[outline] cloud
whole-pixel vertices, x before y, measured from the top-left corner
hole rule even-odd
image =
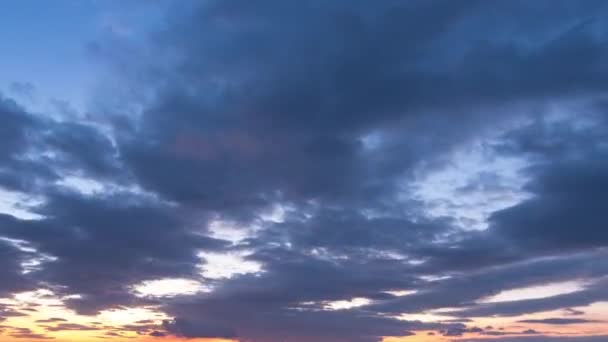
[[[149,334],[149,335],[155,337],[162,337],[166,336],[166,334],[162,332],[158,331],[154,331]]]
[[[584,289],[573,293],[563,294],[545,298],[503,302],[499,303],[481,304],[475,305],[463,310],[458,314],[468,317],[480,317],[489,315],[510,316],[515,316],[528,313],[541,312],[555,310],[571,306],[586,306],[598,302],[605,301],[607,297],[603,289],[606,285],[606,280],[600,280]]]
[[[517,205],[495,213],[492,218],[493,227],[498,233],[534,248],[551,251],[565,248],[576,250],[605,246],[608,242],[608,237],[601,228],[601,224],[603,193],[608,181],[604,175],[607,166],[604,162],[607,150],[595,144],[602,144],[604,137],[593,135],[607,127],[600,123],[596,130],[580,132],[575,138],[584,139],[583,134],[591,134],[588,141],[583,140],[579,146],[572,147],[577,155],[570,157],[567,150],[544,163],[540,163],[530,170],[535,179],[527,186],[534,197]],[[568,144],[579,144],[575,139],[568,139]]]
[[[54,339],[54,337],[48,336],[47,335],[33,332],[32,330],[28,328],[14,327],[9,327],[9,332],[8,330],[7,335],[11,336],[11,337],[19,339],[40,340]]]
[[[48,198],[44,208],[52,218],[35,221],[23,221],[15,219],[5,219],[3,227],[5,235],[29,241],[38,251],[54,256],[55,260],[49,262],[40,270],[31,273],[31,277],[63,286],[66,294],[80,294],[78,298],[70,299],[71,305],[82,312],[95,312],[112,305],[142,302],[131,291],[131,286],[146,280],[184,276],[195,276],[197,272],[197,249],[215,249],[223,246],[221,241],[196,235],[185,228],[179,229],[180,221],[174,214],[165,210],[160,206],[128,202],[138,199],[125,195],[116,194],[106,198],[92,198],[71,192],[56,194]],[[86,279],[81,278],[82,273],[89,275]],[[91,265],[95,265],[95,270],[91,270]],[[111,249],[116,252],[108,254]]]
[[[490,5],[482,1],[279,1],[209,1],[172,8],[159,29],[132,46],[126,36],[96,43],[90,51],[121,72],[111,97],[99,95],[90,122],[76,116],[57,118],[44,113],[31,113],[11,99],[1,97],[0,187],[34,200],[22,205],[35,219],[0,214],[0,254],[12,257],[0,259],[0,295],[5,296],[37,288],[51,288],[68,308],[90,316],[114,308],[152,305],[170,317],[161,325],[143,321],[116,329],[157,336],[236,338],[251,341],[377,342],[384,336],[407,336],[420,331],[439,331],[448,336],[476,333],[501,335],[507,332],[475,329],[461,324],[475,317],[510,316],[582,306],[606,299],[605,288],[607,244],[603,204],[608,201],[607,124],[603,99],[607,80],[605,26],[600,19],[607,9],[600,3],[506,1]],[[490,213],[485,230],[469,227],[450,215],[433,215],[414,189],[430,172],[448,169],[457,152],[466,153],[474,145],[483,163],[494,158],[518,158],[525,195]],[[581,279],[587,285],[575,292],[543,298],[487,303],[482,300],[507,290]],[[167,279],[188,279],[210,291],[189,291],[178,296],[141,296],[133,288]],[[490,171],[457,188],[458,196],[468,196],[482,187],[506,195],[512,190]],[[451,307],[444,321],[426,322],[397,319],[400,314],[427,312]],[[211,270],[214,256],[234,256],[247,271]],[[241,233],[238,241],[222,240],[211,232],[212,225],[222,221]],[[48,319],[48,331],[93,330],[100,328]],[[328,303],[351,302],[356,297],[363,305],[335,310]],[[23,272],[25,261],[42,259],[34,269]],[[555,325],[587,319],[547,319]],[[35,337],[25,329],[16,335]],[[518,334],[539,334],[529,329]],[[535,341],[519,335],[519,341]]]
[[[0,255],[4,255],[6,257],[0,259],[0,269],[3,269],[0,273],[0,296],[6,296],[11,293],[17,291],[31,289],[34,284],[27,275],[24,275],[22,271],[22,262],[26,261],[30,253],[24,251],[20,249],[11,242],[4,240],[0,240]],[[4,312],[4,308],[0,308],[0,316],[14,315],[14,311]]]
[[[522,323],[540,324],[559,325],[568,325],[572,324],[591,323],[596,323],[601,322],[596,320],[581,319],[571,318],[548,318],[546,319],[537,319],[521,320],[517,322]]]
[[[62,318],[54,318],[53,316],[53,318],[37,320],[34,322],[39,323],[50,323],[63,322],[67,322],[67,320]]]

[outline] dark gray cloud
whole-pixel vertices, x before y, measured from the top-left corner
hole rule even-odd
[[[601,322],[596,320],[581,319],[573,318],[548,318],[546,319],[537,319],[521,320],[517,322],[522,323],[544,324],[555,325],[568,325],[572,324],[591,323],[596,323]]]
[[[22,263],[26,261],[30,255],[18,248],[14,244],[4,240],[0,240],[0,254],[3,258],[0,258],[0,269],[2,270],[0,273],[0,296],[6,296],[11,293],[21,290],[33,289],[34,284],[23,272]],[[6,312],[0,309],[0,317],[4,317],[11,315],[12,311]]]
[[[530,153],[535,155],[538,162],[531,166],[528,173],[533,178],[526,188],[535,196],[517,205],[495,213],[492,218],[493,229],[496,233],[538,250],[551,252],[557,249],[583,249],[603,247],[608,244],[608,234],[603,227],[603,197],[608,187],[608,179],[605,175],[608,166],[605,162],[608,152],[605,146],[608,136],[608,127],[604,119],[607,113],[601,113],[599,118],[593,118],[589,123],[593,127],[587,128],[577,128],[563,122],[552,124],[537,123],[513,134],[517,136],[509,141],[522,153]]]
[[[16,102],[3,96],[0,99],[0,112],[2,113],[3,123],[0,133],[2,135],[4,143],[0,152],[0,157],[4,164],[12,155],[23,151],[26,146],[26,128],[33,124],[33,121]]]
[[[75,176],[94,177],[102,181],[110,180],[118,182],[127,178],[126,174],[119,169],[116,151],[108,137],[93,126],[79,122],[58,121],[49,116],[40,115],[29,112],[13,100],[5,98],[0,95],[0,112],[3,118],[3,123],[0,133],[3,139],[3,145],[0,151],[0,185],[6,189],[26,192],[36,196],[45,191],[45,187],[68,176]]]
[[[2,217],[2,231],[6,236],[26,240],[40,252],[54,256],[57,260],[50,261],[40,270],[31,273],[31,277],[53,284],[64,286],[66,294],[80,294],[82,298],[73,299],[70,303],[81,312],[90,313],[115,305],[133,303],[138,300],[129,292],[129,287],[142,281],[168,277],[199,277],[196,266],[199,261],[196,251],[207,249],[213,250],[222,247],[223,242],[196,234],[182,219],[162,205],[146,204],[131,196],[117,193],[105,198],[92,198],[71,192],[49,195],[46,204],[38,209],[41,214],[47,215],[45,220],[25,221],[7,217]]]
[[[386,335],[403,335],[411,328],[424,328],[426,324],[397,321],[391,318],[374,317],[373,312],[347,310],[338,312],[321,311],[321,300],[347,300],[353,297],[368,297],[381,299],[392,297],[380,291],[412,286],[413,278],[396,276],[395,271],[400,268],[399,262],[389,260],[343,261],[320,260],[314,257],[288,251],[268,250],[255,257],[266,264],[266,272],[258,276],[244,276],[225,282],[222,287],[208,295],[195,298],[188,302],[176,303],[167,308],[170,313],[183,318],[167,324],[166,328],[177,334],[190,337],[199,336],[211,337],[218,332],[217,336],[262,339],[268,341],[279,341],[295,334],[304,341],[319,339],[331,341],[375,341],[379,335],[374,335],[374,328]],[[347,333],[344,328],[351,324],[355,324]],[[316,329],[317,333],[309,336],[311,329]],[[304,302],[317,301],[313,306]],[[266,312],[258,317],[255,312]],[[353,268],[360,271],[352,273]]]
[[[231,327],[227,322],[209,317],[198,317],[190,321],[179,319],[165,324],[167,329],[182,336],[190,337],[199,336],[211,337],[216,336],[242,338],[249,338],[255,340],[279,341],[296,336],[298,341],[313,341],[317,340],[343,342],[350,341],[364,342],[378,341],[379,336],[383,335],[392,336],[408,336],[413,334],[407,329],[431,329],[438,328],[440,324],[426,324],[418,322],[409,322],[399,321],[395,319],[370,316],[363,312],[354,311],[320,312],[303,312],[299,313],[292,311],[273,310],[267,313],[268,317],[257,317],[249,312],[242,316],[233,312],[230,315],[242,322],[236,327]],[[196,312],[203,310],[204,306],[200,306]]]
[[[37,323],[50,323],[63,322],[67,322],[67,320],[62,318],[54,318],[53,316],[53,318],[38,320],[34,321]]]
[[[608,79],[605,23],[600,20],[608,10],[602,1],[431,1],[252,1],[238,0],[180,4],[171,9],[162,27],[134,46],[117,38],[92,44],[89,51],[120,70],[121,87],[109,96],[95,99],[100,113],[87,113],[92,122],[80,121],[76,115],[59,119],[32,113],[9,98],[0,98],[0,187],[42,199],[23,207],[39,218],[30,220],[7,213],[0,215],[0,237],[25,242],[32,252],[0,239],[0,267],[0,295],[6,295],[42,285],[61,295],[77,295],[65,303],[82,314],[94,314],[103,309],[155,303],[173,318],[160,327],[148,322],[120,328],[153,336],[218,337],[270,342],[284,341],[371,342],[390,335],[406,336],[420,330],[441,331],[446,337],[481,331],[463,324],[469,317],[520,314],[582,306],[605,299],[606,253],[608,238],[602,217],[608,186],[608,122],[603,101]],[[529,165],[521,172],[529,198],[491,214],[487,231],[462,230],[452,217],[435,217],[414,193],[415,184],[429,172],[442,169],[456,149],[481,140],[492,158],[517,157]],[[259,263],[264,271],[220,280],[200,276],[200,251],[247,253],[246,260]],[[201,280],[214,286],[211,292],[170,299],[139,298],[130,289],[142,281],[173,277]],[[590,281],[582,291],[547,298],[484,304],[480,300],[509,289],[577,279]],[[454,321],[427,323],[398,320],[393,316],[448,307],[457,308]],[[218,217],[248,234],[243,240],[233,244],[210,236],[209,225]],[[507,187],[490,174],[483,174],[457,190],[460,197],[481,189],[501,191]],[[328,302],[365,296],[371,304],[346,310],[327,311]],[[95,191],[64,186],[69,176],[103,185]],[[43,255],[52,256],[30,273],[22,272],[24,260]],[[49,331],[98,329],[56,321]],[[281,220],[266,217],[276,207],[286,210]],[[417,291],[400,297],[389,293],[396,290]],[[33,338],[30,330],[16,334]]]

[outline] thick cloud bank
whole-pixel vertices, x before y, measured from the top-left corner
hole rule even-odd
[[[172,7],[161,27],[137,43],[117,38],[94,42],[89,51],[109,65],[120,85],[111,96],[104,93],[86,119],[34,113],[7,97],[0,98],[0,187],[14,207],[0,214],[0,256],[0,290],[0,296],[43,287],[65,296],[67,306],[84,315],[123,306],[155,305],[172,318],[154,336],[215,337],[260,342],[376,342],[384,336],[406,336],[423,331],[481,333],[458,322],[477,317],[511,316],[578,307],[608,300],[608,234],[604,210],[608,199],[608,88],[606,3],[591,1],[253,1],[198,1]],[[137,284],[171,277],[199,281],[207,290],[175,297],[140,296],[133,289]],[[506,290],[577,280],[584,284],[575,291],[542,298],[483,301]],[[453,321],[408,320],[407,315],[449,308]],[[238,259],[235,271],[218,277],[210,254]],[[531,322],[557,326],[594,322],[586,318],[556,317]],[[432,180],[437,173],[468,181],[451,192]],[[603,338],[546,338],[519,335],[503,341],[599,341]],[[466,206],[466,200],[481,196],[480,203],[509,203],[483,214],[481,206]],[[482,218],[476,223],[458,218],[451,209]],[[22,265],[38,260],[26,273]]]

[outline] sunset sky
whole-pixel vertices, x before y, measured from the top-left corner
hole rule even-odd
[[[608,342],[608,1],[551,0],[0,0],[0,342],[52,341],[61,342],[466,342]]]

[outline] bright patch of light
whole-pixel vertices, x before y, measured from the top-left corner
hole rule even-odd
[[[97,193],[103,192],[105,188],[103,184],[93,179],[76,176],[67,176],[57,182],[57,186],[58,185],[72,189],[77,191],[83,194],[90,195]]]
[[[55,182],[55,185],[75,191],[85,195],[93,195],[103,193],[123,193],[140,197],[142,199],[163,203],[168,205],[172,205],[172,202],[162,199],[157,194],[148,191],[135,184],[131,184],[126,186],[121,184],[109,182],[103,182],[90,178],[73,175],[63,177],[61,180]]]
[[[387,291],[385,292],[394,296],[400,297],[414,294],[418,292],[417,290],[396,290],[392,291]]]
[[[59,306],[63,305],[61,298],[55,296],[55,295],[52,291],[45,289],[40,289],[32,291],[18,293],[13,296],[13,302],[19,304],[31,304],[51,306]]]
[[[479,301],[481,303],[493,303],[510,301],[514,301],[545,298],[582,291],[587,283],[580,281],[569,281],[567,282],[562,282],[530,287],[520,288],[503,291],[493,296],[485,298]]]
[[[584,310],[586,316],[592,319],[603,321],[608,321],[608,301],[594,303],[586,307],[579,307],[574,309],[580,310]]]
[[[287,208],[284,206],[278,204],[274,204],[271,209],[267,211],[260,214],[260,216],[264,221],[268,221],[276,223],[281,223],[285,221],[285,216],[289,208]]]
[[[494,212],[514,205],[524,200],[529,196],[523,189],[526,179],[522,177],[520,171],[527,165],[525,160],[521,158],[498,156],[492,153],[483,142],[477,142],[456,151],[446,162],[444,168],[421,174],[417,182],[413,184],[414,198],[424,203],[427,209],[427,215],[431,217],[452,217],[461,228],[479,230],[487,228],[487,218]]]
[[[29,253],[35,253],[38,251],[34,248],[33,248],[29,242],[23,240],[6,238],[4,237],[0,237],[0,240],[8,242],[15,247],[24,252]]]
[[[21,267],[23,268],[22,273],[25,274],[30,273],[34,271],[40,270],[42,267],[41,267],[44,263],[54,261],[58,258],[43,254],[39,254],[37,257],[28,259],[21,263]]]
[[[78,294],[73,294],[71,295],[67,295],[61,298],[64,300],[73,299],[82,299],[82,295]]]
[[[41,215],[31,212],[28,207],[36,206],[42,203],[42,199],[33,197],[20,192],[10,191],[0,188],[0,214],[7,214],[23,220],[35,220],[44,218]]]
[[[357,297],[350,300],[343,300],[337,301],[325,302],[323,308],[327,310],[345,310],[363,306],[368,305],[372,302],[368,298]]]
[[[316,248],[312,248],[309,252],[310,255],[320,259],[332,262],[338,260],[348,260],[349,256],[345,254],[339,254],[332,251],[326,248],[322,247],[314,247]]]
[[[368,134],[362,137],[361,140],[362,143],[364,148],[369,151],[373,151],[375,150],[382,145],[382,135],[379,131],[375,131],[373,132]]]
[[[430,282],[438,281],[448,279],[452,277],[448,275],[422,275],[417,278],[420,278],[422,280]]]
[[[369,251],[369,255],[374,257],[377,258],[391,260],[404,260],[408,259],[406,255],[399,253],[391,251],[375,250],[371,250],[373,251]],[[412,260],[414,259],[409,259],[408,261]]]
[[[97,317],[105,322],[113,324],[133,324],[138,321],[145,320],[157,320],[168,319],[169,317],[162,313],[154,311],[150,309],[146,308],[126,308],[124,309],[117,309],[107,310],[101,311]]]
[[[209,235],[214,238],[229,241],[235,244],[245,239],[250,235],[246,229],[239,227],[222,220],[215,220],[210,223],[208,228],[210,233]]]
[[[43,263],[56,260],[58,258],[45,254],[41,253],[37,250],[28,242],[23,240],[0,237],[0,240],[5,241],[9,243],[21,251],[30,254],[28,258],[21,262],[22,271],[23,275],[42,268],[40,267]]]
[[[196,281],[187,279],[162,279],[142,282],[144,283],[133,286],[134,294],[140,297],[145,297],[149,296],[154,297],[169,297],[183,295],[192,295],[207,290],[202,284]]]
[[[220,253],[213,253],[203,252],[198,255],[206,262],[199,267],[202,269],[202,276],[213,279],[221,279],[230,278],[236,275],[255,273],[261,272],[262,268],[260,263],[248,260],[245,259],[246,254],[240,253],[228,253],[224,254]]]
[[[15,299],[21,302],[25,302],[25,303],[34,301],[40,298],[48,297],[53,295],[53,292],[49,290],[44,289],[40,289],[38,290],[19,293],[14,296]]]
[[[422,313],[412,314],[402,314],[396,317],[396,318],[400,320],[411,321],[432,322],[436,322],[445,321],[453,318],[454,317],[438,314],[440,313],[427,312]]]

